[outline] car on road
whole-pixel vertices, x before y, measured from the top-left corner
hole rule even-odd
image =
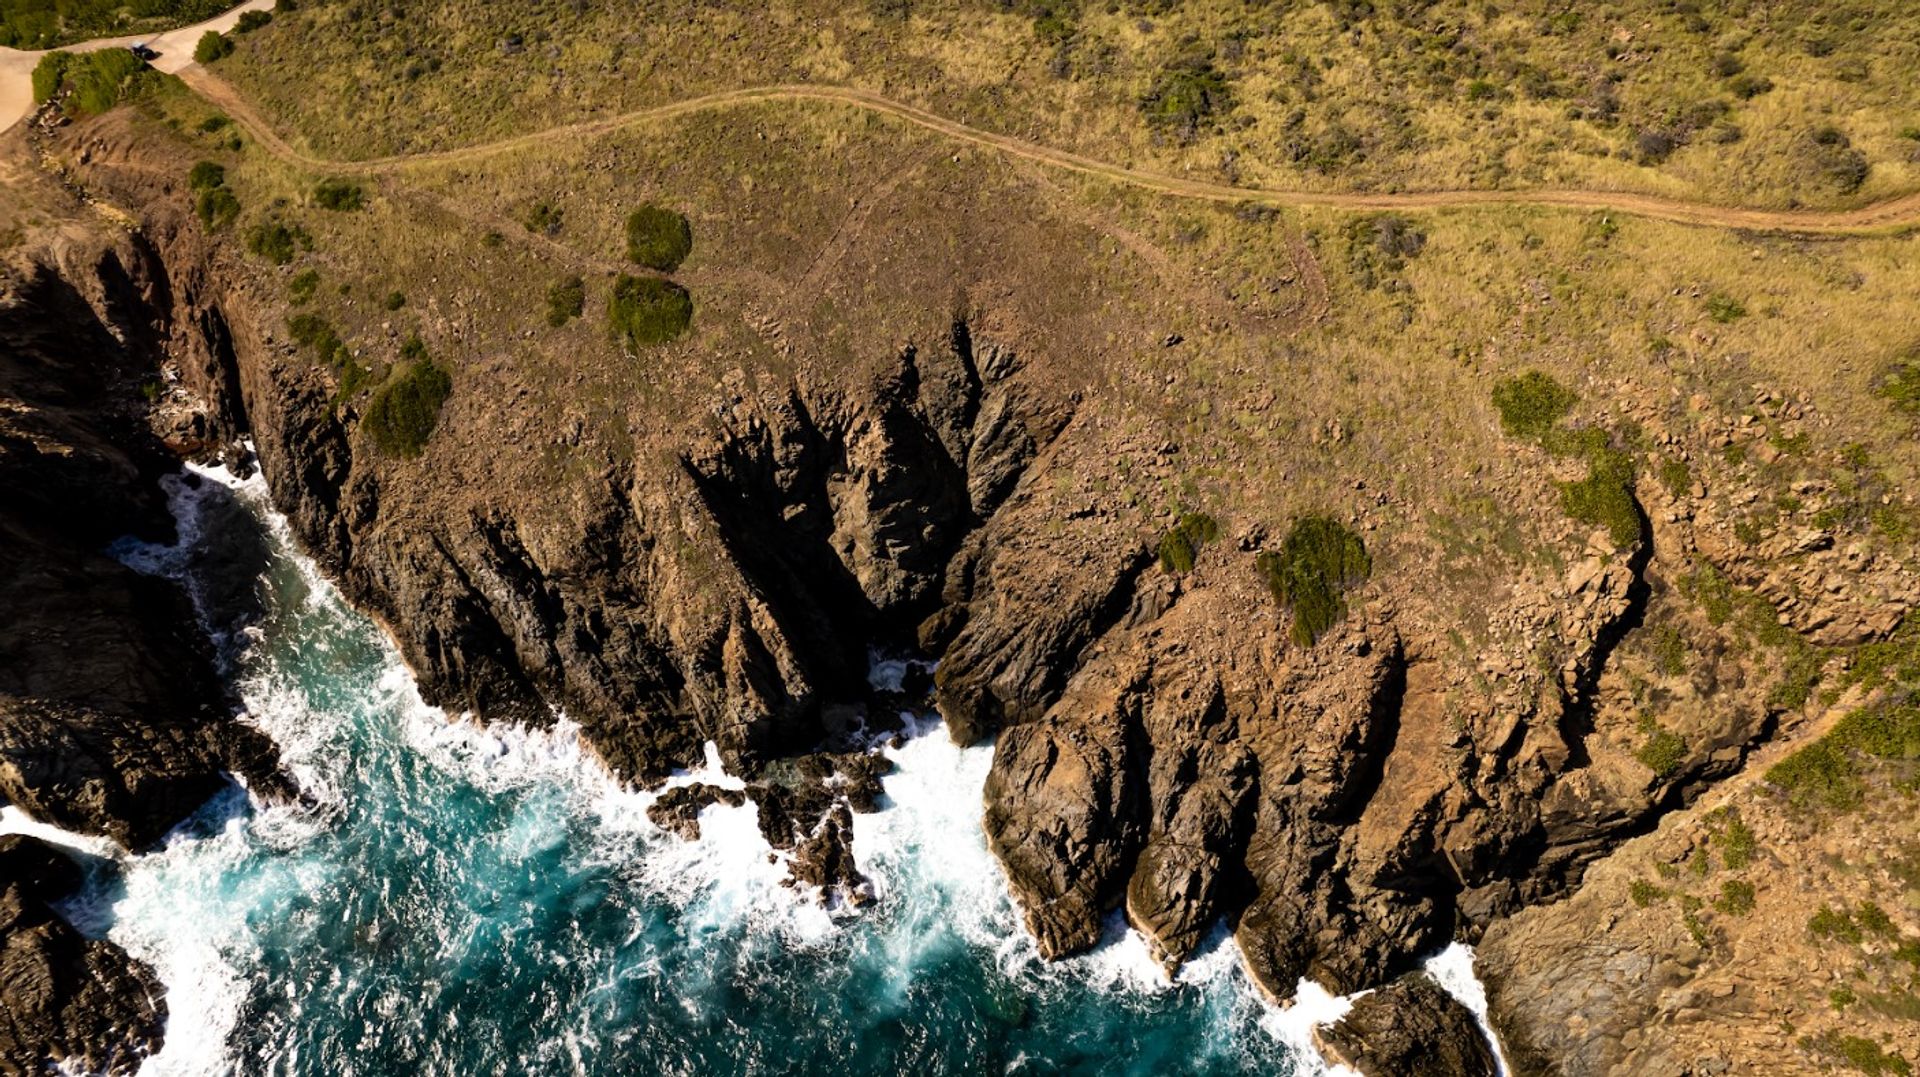
[[[143,41],[134,43],[129,47],[129,51],[142,61],[151,62],[159,57],[159,53]]]

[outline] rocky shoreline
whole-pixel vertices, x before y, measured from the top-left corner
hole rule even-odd
[[[1884,636],[1915,597],[1896,571],[1864,565],[1836,587],[1789,585],[1780,570],[1819,576],[1826,561],[1777,570],[1766,551],[1727,546],[1710,508],[1650,483],[1630,492],[1632,534],[1574,523],[1558,507],[1559,461],[1520,445],[1493,481],[1555,551],[1555,570],[1500,581],[1482,600],[1493,644],[1471,669],[1447,640],[1457,615],[1429,566],[1403,553],[1352,595],[1352,612],[1310,644],[1292,636],[1254,566],[1279,543],[1259,521],[1228,519],[1181,571],[1155,557],[1170,518],[1097,496],[1088,480],[1117,456],[1144,462],[1143,483],[1169,483],[1179,445],[1145,442],[1058,375],[1046,341],[981,313],[926,318],[864,376],[808,367],[780,385],[726,377],[700,416],[662,426],[630,460],[554,440],[578,465],[556,496],[533,450],[511,448],[512,394],[469,393],[423,464],[381,457],[363,442],[332,378],[285,338],[286,299],[193,218],[183,180],[190,164],[107,128],[63,134],[88,191],[132,210],[140,225],[94,264],[47,266],[14,302],[47,305],[60,287],[101,296],[114,333],[164,358],[174,446],[203,452],[251,436],[277,506],[348,597],[388,623],[432,703],[535,724],[564,708],[621,779],[652,785],[714,743],[748,792],[692,788],[659,806],[661,825],[684,830],[707,799],[752,796],[771,846],[793,851],[797,883],[858,903],[864,890],[846,835],[878,777],[832,742],[869,712],[866,648],[878,640],[938,661],[931,696],[958,742],[998,738],[984,806],[986,830],[1031,932],[1049,958],[1091,948],[1107,913],[1121,908],[1171,972],[1218,920],[1229,924],[1256,983],[1282,1001],[1305,976],[1341,993],[1390,985],[1327,1041],[1365,1071],[1386,1073],[1416,1053],[1454,1073],[1482,1072],[1485,1047],[1464,1041],[1458,1009],[1406,974],[1424,954],[1577,887],[1587,866],[1737,768],[1794,710],[1768,701],[1774,677],[1761,657],[1724,660],[1710,729],[1657,775],[1592,751],[1598,715],[1630,704],[1612,671],[1620,643],[1698,562],[1733,579],[1803,596],[1785,620],[1839,644]],[[234,737],[206,682],[147,711],[192,717],[134,726],[127,699],[68,694],[56,724],[43,718],[44,685],[10,686],[6,728],[41,753],[60,736],[86,737],[101,780],[87,789],[0,772],[0,791],[38,816],[144,846],[214,789],[222,769],[271,786],[270,749]],[[139,522],[101,510],[91,532],[27,538],[26,547],[106,592],[146,586],[89,550]],[[150,466],[101,451],[78,482],[153,521]],[[178,600],[115,668],[210,668],[177,633],[191,616]],[[138,728],[172,761],[164,783],[134,781],[118,743]],[[23,589],[16,608],[66,610]],[[45,475],[23,473],[8,489],[47,489]],[[1533,1000],[1505,994],[1497,1006],[1524,1011]],[[99,669],[91,681],[140,682]]]

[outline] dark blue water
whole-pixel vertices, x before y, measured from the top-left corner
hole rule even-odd
[[[81,911],[162,974],[172,1012],[166,1047],[145,1069],[152,1074],[472,1074],[1287,1073],[1319,1070],[1303,1050],[1304,1011],[1283,1014],[1258,1000],[1223,940],[1169,985],[1126,931],[1092,956],[1054,966],[1040,961],[1021,929],[979,828],[980,796],[991,748],[956,749],[934,724],[896,750],[886,811],[857,818],[855,848],[881,899],[865,911],[829,910],[788,888],[757,833],[752,807],[708,809],[698,842],[667,836],[644,818],[650,796],[617,788],[564,721],[556,731],[491,730],[422,705],[390,642],[314,573],[265,504],[263,485],[215,475],[173,491],[185,538],[179,548],[126,550],[130,562],[208,587],[206,563],[243,528],[265,538],[262,608],[243,630],[230,623],[233,675],[254,721],[274,736],[313,806],[254,806],[240,789],[209,807],[160,853],[127,860],[120,884]],[[205,506],[237,500],[246,512],[215,514]]]

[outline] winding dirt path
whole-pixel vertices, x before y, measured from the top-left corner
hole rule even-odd
[[[893,116],[954,139],[1044,165],[1178,197],[1226,203],[1371,211],[1441,209],[1477,206],[1536,206],[1614,212],[1690,225],[1817,235],[1851,235],[1893,232],[1920,227],[1920,191],[1847,210],[1772,210],[1722,206],[1640,193],[1587,190],[1452,190],[1389,194],[1314,191],[1230,186],[1125,167],[1011,136],[982,130],[867,90],[850,87],[799,84],[762,86],[718,92],[607,118],[559,126],[498,141],[442,151],[347,161],[316,157],[291,147],[232,87],[200,67],[190,67],[180,73],[190,87],[226,111],[273,154],[316,170],[361,175],[396,172],[412,167],[465,162],[704,111],[776,101],[816,101],[858,107]]]

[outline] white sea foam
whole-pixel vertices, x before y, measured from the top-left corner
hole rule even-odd
[[[1446,991],[1472,1012],[1481,1030],[1493,1047],[1499,1077],[1506,1077],[1510,1073],[1498,1036],[1488,1018],[1488,1005],[1484,987],[1474,972],[1475,953],[1472,947],[1457,941],[1426,961],[1425,969]]]

